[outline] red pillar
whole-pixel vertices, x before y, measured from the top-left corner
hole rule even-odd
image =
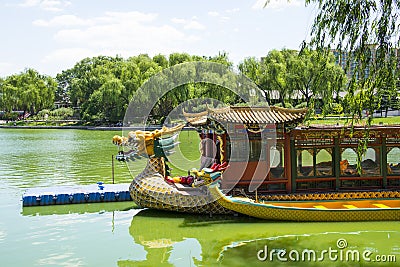
[[[292,187],[291,170],[291,160],[290,141],[290,134],[288,133],[284,133],[284,157],[285,161],[284,172],[285,177],[287,180],[286,186],[286,190],[288,193],[292,193],[291,191]]]

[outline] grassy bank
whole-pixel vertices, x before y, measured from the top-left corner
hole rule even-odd
[[[328,117],[322,118],[313,118],[303,124],[308,125],[335,125],[346,126],[351,125],[352,121],[351,118],[337,117]],[[374,125],[400,125],[400,116],[393,116],[395,117],[379,118],[373,118],[372,123]],[[358,124],[362,125],[366,123],[364,122],[358,122],[354,120],[354,124]]]

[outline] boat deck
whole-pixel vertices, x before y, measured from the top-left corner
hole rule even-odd
[[[57,205],[74,204],[91,203],[110,202],[131,201],[132,199],[129,192],[129,184],[106,184],[99,183],[95,184],[87,185],[67,186],[49,187],[27,189],[24,193],[22,197],[23,206],[38,206]]]

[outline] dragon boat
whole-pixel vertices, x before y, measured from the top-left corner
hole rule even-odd
[[[400,125],[344,128],[343,126],[305,126],[301,124],[306,114],[307,109],[291,109],[276,107],[226,107],[224,108],[207,108],[205,112],[195,113],[182,112],[187,125],[195,128],[200,136],[202,162],[199,170],[195,169],[184,179],[171,179],[165,162],[171,149],[175,146],[176,135],[184,125],[148,132],[130,132],[127,137],[114,137],[114,143],[121,146],[128,145],[134,147],[132,155],[148,155],[148,163],[144,171],[134,179],[130,187],[131,196],[137,204],[144,207],[194,213],[214,214],[237,213],[270,220],[307,221],[354,221],[377,220],[400,220]],[[366,145],[364,155],[359,155],[358,151],[362,145]]]
[[[122,160],[128,160],[143,157],[147,158],[147,164],[143,171],[135,177],[130,185],[129,190],[132,198],[137,205],[144,208],[148,208],[189,213],[212,214],[228,214],[233,212],[222,207],[213,197],[210,193],[206,185],[212,182],[212,180],[221,176],[222,171],[226,168],[220,164],[207,169],[200,170],[192,169],[193,176],[188,175],[183,183],[183,178],[173,180],[169,175],[169,168],[166,162],[167,156],[171,154],[173,148],[179,143],[175,142],[178,133],[185,126],[181,124],[171,128],[162,127],[162,129],[153,131],[132,131],[128,133],[128,137],[114,136],[112,142],[120,147],[128,147],[131,149],[126,152],[120,151],[117,159]],[[196,186],[192,186],[194,182],[198,182]],[[196,175],[196,181],[194,181],[194,175]]]

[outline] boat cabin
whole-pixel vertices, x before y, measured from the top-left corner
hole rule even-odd
[[[227,161],[230,166],[224,173],[221,185],[222,189],[250,194],[255,192],[273,194],[350,191],[367,190],[400,189],[400,126],[371,126],[368,130],[364,127],[356,127],[352,130],[337,126],[325,126],[311,127],[299,126],[306,114],[307,109],[290,109],[273,107],[229,107],[214,109],[209,108],[205,111],[200,113],[190,113],[184,112],[187,122],[198,130],[202,145],[202,167],[208,167],[215,162]],[[361,143],[367,137],[367,145],[365,154],[359,160],[357,151]]]

